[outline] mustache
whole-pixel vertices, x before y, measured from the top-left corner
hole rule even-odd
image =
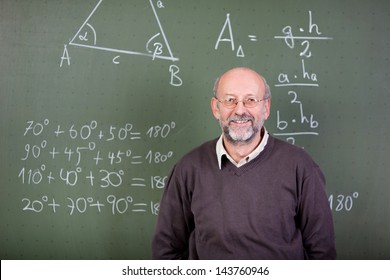
[[[254,119],[254,118],[248,115],[244,114],[245,115],[236,115],[229,118],[228,120],[229,124],[230,122],[241,121],[252,121],[253,123]]]

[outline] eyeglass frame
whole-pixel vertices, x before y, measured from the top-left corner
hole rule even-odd
[[[238,100],[235,98],[230,98],[228,99],[233,99],[235,100],[234,105],[230,106],[226,106],[225,102],[229,100],[224,100],[222,101],[215,96],[212,98],[214,98],[224,106],[225,108],[232,109],[236,108],[237,104],[240,102],[242,102],[244,107],[247,108],[254,108],[262,101],[266,101],[264,100],[270,99],[270,97],[266,97],[262,99],[259,99],[250,97],[244,100]],[[251,107],[248,107],[246,104],[246,103],[249,99],[253,99],[255,101],[255,105]]]

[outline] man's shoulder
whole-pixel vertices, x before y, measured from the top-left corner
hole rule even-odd
[[[216,148],[216,144],[218,139],[213,139],[205,142],[187,152],[183,157],[183,158],[194,157],[203,157],[208,154],[213,153],[211,154],[215,155]]]
[[[272,139],[273,145],[273,153],[279,155],[279,156],[298,160],[302,160],[307,162],[311,162],[314,160],[313,159],[309,153],[303,148],[290,143],[280,139],[274,137],[270,135],[270,139]]]
[[[217,138],[205,142],[198,146],[192,149],[183,155],[182,157],[178,162],[178,164],[184,164],[190,162],[196,163],[206,161],[211,159],[214,158],[216,159],[216,144],[218,140]]]

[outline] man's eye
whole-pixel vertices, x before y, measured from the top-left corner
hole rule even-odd
[[[224,100],[226,101],[224,102],[230,103],[234,103],[235,102],[235,98],[228,98]]]

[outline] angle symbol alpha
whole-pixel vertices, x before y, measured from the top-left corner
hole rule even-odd
[[[150,57],[154,60],[158,59],[174,61],[180,60],[174,57],[163,29],[153,0],[149,0],[150,9],[145,6],[145,0],[122,1],[116,4],[117,1],[106,1],[100,0],[81,26],[69,43],[70,46],[82,47],[120,54],[134,55]],[[157,1],[158,3],[157,8],[162,9],[161,1]],[[115,57],[113,61],[115,64]]]

